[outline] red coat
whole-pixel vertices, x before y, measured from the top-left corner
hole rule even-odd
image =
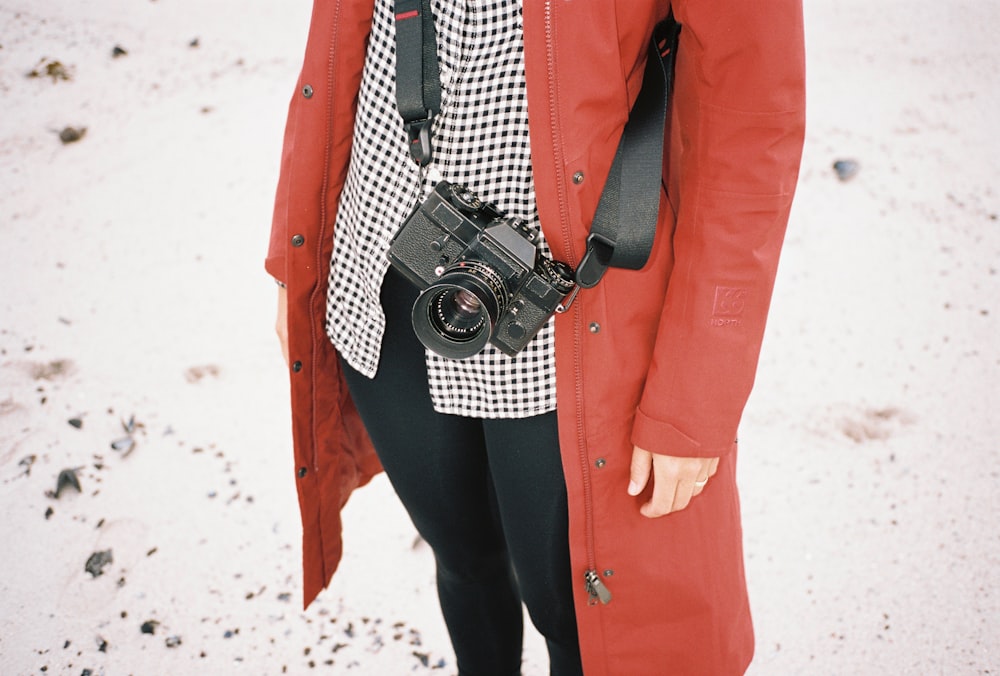
[[[752,657],[753,638],[743,572],[739,508],[734,476],[736,430],[753,380],[780,248],[797,177],[804,130],[804,63],[800,1],[673,0],[673,10],[682,27],[660,227],[649,263],[642,271],[610,270],[598,287],[581,292],[569,312],[555,319],[559,432],[569,499],[571,553],[582,654],[587,675],[741,674]],[[371,18],[372,0],[315,0],[304,65],[290,108],[267,269],[287,285],[296,478],[303,525],[305,604],[310,603],[334,573],[342,552],[340,510],[353,489],[367,482],[380,468],[342,378],[323,325],[334,216],[348,166],[355,106]],[[632,101],[640,88],[648,35],[669,8],[654,0],[523,0],[527,89],[534,175],[541,223],[556,258],[578,263],[591,220]],[[722,457],[718,473],[686,510],[658,519],[644,519],[637,510],[649,493],[633,499],[626,492],[633,445],[668,455]],[[597,571],[614,598],[606,605],[593,600],[583,581],[587,571]]]

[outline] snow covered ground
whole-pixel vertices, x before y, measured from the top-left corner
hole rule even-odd
[[[262,269],[284,114],[301,56],[309,12],[308,2],[198,0],[5,0],[0,6],[0,615],[0,674],[310,673],[313,669],[364,674],[454,673],[454,662],[436,607],[431,560],[382,477],[353,498],[346,513],[346,557],[333,584],[308,611],[301,611],[298,518],[290,456],[285,373],[272,331],[275,288]],[[809,130],[803,168],[757,384],[741,433],[741,470],[749,579],[759,650],[750,674],[987,674],[1000,670],[1000,468],[1000,275],[1000,127],[999,5],[990,1],[806,0],[810,89]],[[543,643],[529,635],[524,675],[546,674]],[[835,160],[857,161],[857,176],[841,182],[831,167]],[[82,491],[65,486],[55,498],[58,476],[72,469]],[[59,134],[69,127],[83,138],[63,144]]]

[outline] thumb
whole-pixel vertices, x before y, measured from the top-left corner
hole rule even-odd
[[[630,471],[630,482],[628,488],[629,495],[635,496],[643,491],[648,481],[651,471],[653,458],[651,453],[638,447],[634,447]]]

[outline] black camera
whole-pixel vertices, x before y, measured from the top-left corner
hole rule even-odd
[[[508,218],[492,204],[484,202],[463,186],[440,180],[426,200],[420,203],[394,236],[388,254],[391,264],[422,291],[413,306],[412,321],[416,335],[427,348],[447,358],[460,359],[479,353],[489,341],[505,354],[513,356],[527,345],[574,287],[574,271],[569,265],[539,255],[535,244],[536,236],[520,219]]]

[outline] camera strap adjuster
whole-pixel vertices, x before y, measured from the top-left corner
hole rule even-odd
[[[425,118],[404,124],[408,139],[408,147],[411,158],[421,167],[427,166],[432,159],[431,128],[433,117],[431,113]]]

